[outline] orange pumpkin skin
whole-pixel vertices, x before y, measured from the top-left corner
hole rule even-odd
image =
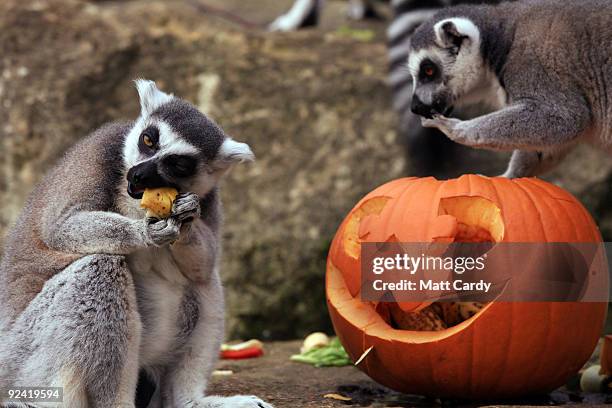
[[[358,367],[377,382],[401,392],[444,397],[480,399],[513,397],[551,391],[560,386],[587,361],[595,347],[604,324],[607,308],[607,303],[540,302],[490,303],[477,316],[443,331],[410,331],[393,329],[384,321],[371,304],[360,300],[360,259],[350,255],[352,244],[345,239],[347,228],[355,230],[354,217],[367,202],[377,210],[359,218],[358,236],[360,242],[383,242],[392,238],[402,242],[429,242],[450,237],[456,232],[456,223],[447,215],[440,215],[440,203],[447,199],[467,197],[488,200],[499,209],[504,228],[502,242],[601,242],[599,231],[589,214],[575,198],[560,188],[537,179],[508,179],[466,175],[454,180],[440,181],[430,178],[404,178],[387,183],[368,194],[356,205],[340,226],[330,248],[327,265],[326,286],[328,308],[336,333],[352,359],[356,361],[370,346],[374,347]],[[424,306],[415,303],[400,305],[406,312]],[[385,205],[371,205],[377,200]]]

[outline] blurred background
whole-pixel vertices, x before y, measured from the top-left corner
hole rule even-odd
[[[67,147],[107,121],[136,118],[140,110],[132,79],[140,77],[156,80],[159,87],[191,101],[217,121],[232,137],[250,144],[258,158],[255,164],[234,169],[223,188],[226,219],[222,273],[226,288],[228,308],[228,335],[233,338],[283,339],[300,337],[315,330],[332,331],[325,306],[324,279],[326,251],[342,218],[364,194],[388,180],[411,174],[434,174],[439,177],[452,177],[467,171],[496,175],[504,170],[508,156],[463,149],[439,154],[434,145],[408,150],[411,133],[421,132],[418,122],[405,121],[392,107],[393,93],[388,81],[389,59],[385,33],[393,12],[383,4],[379,10],[380,18],[363,21],[346,20],[346,2],[329,0],[318,26],[290,33],[269,33],[265,27],[290,7],[292,0],[79,1],[75,0],[24,1],[2,0],[0,10],[0,245],[33,185]],[[582,145],[547,177],[577,195],[597,219],[605,239],[612,240],[612,161],[602,153]]]

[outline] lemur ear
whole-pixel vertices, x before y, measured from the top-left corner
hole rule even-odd
[[[466,18],[451,18],[440,21],[434,25],[434,29],[437,41],[440,46],[445,48],[456,47],[461,47],[462,44],[467,41],[474,43],[479,42],[480,36],[479,30],[473,22]]]
[[[222,166],[228,166],[237,163],[251,162],[254,161],[255,157],[248,144],[236,141],[229,137],[227,137],[222,144],[219,150],[216,161]]]
[[[139,95],[141,107],[141,116],[148,116],[160,106],[168,102],[173,98],[173,94],[166,94],[158,89],[154,81],[142,79],[138,79],[134,81]]]

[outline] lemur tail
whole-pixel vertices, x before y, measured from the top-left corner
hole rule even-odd
[[[420,118],[411,112],[411,106],[413,87],[412,78],[407,64],[410,38],[418,26],[430,18],[441,8],[448,5],[453,0],[392,0],[391,4],[394,14],[393,20],[387,30],[389,69],[388,83],[392,91],[393,108],[399,113],[399,139],[405,145],[408,168],[406,170],[411,175],[445,177],[447,170],[445,165],[455,160],[455,145],[438,130],[422,128]]]
[[[445,6],[447,2],[439,0],[392,0],[391,5],[393,12],[393,19],[387,30],[388,50],[388,55],[390,67],[389,81],[393,94],[393,107],[400,113],[410,109],[412,89],[412,79],[407,67],[407,61],[410,37],[419,25],[433,16],[440,8]]]

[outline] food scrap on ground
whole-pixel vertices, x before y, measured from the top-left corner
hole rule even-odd
[[[598,365],[594,365],[584,370],[580,378],[580,387],[583,392],[592,393],[610,392],[611,390],[610,386],[612,383],[612,377],[601,373],[601,367]]]
[[[231,370],[214,370],[212,373],[213,376],[227,376],[232,375],[235,373]]]
[[[222,344],[220,354],[221,359],[243,359],[259,357],[264,354],[263,345],[261,341],[255,339],[251,339],[251,340],[244,342],[236,344]]]
[[[350,401],[353,399],[339,394],[333,393],[329,393],[331,394],[325,394],[324,397],[325,398],[343,401]]]
[[[329,345],[330,341],[329,337],[325,333],[319,332],[314,332],[306,337],[300,350],[302,354],[313,349],[323,347]]]
[[[351,360],[341,344],[338,338],[335,338],[330,341],[328,345],[314,348],[300,354],[292,355],[290,358],[291,361],[309,364],[319,367],[343,366],[352,364]]]

